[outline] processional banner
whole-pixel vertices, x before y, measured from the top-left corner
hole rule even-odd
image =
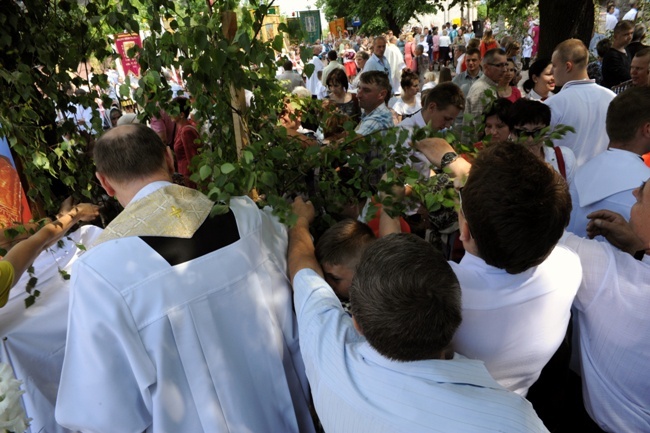
[[[312,43],[321,38],[322,31],[320,17],[320,10],[310,10],[308,11],[300,11],[299,16],[302,26],[306,34],[307,42]]]
[[[126,77],[131,73],[138,78],[140,74],[140,68],[137,57],[131,58],[127,54],[129,49],[136,45],[142,48],[142,42],[139,34],[135,33],[124,33],[115,35],[115,42],[118,53],[120,56],[124,74]]]

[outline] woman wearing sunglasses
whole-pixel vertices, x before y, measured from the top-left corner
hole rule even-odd
[[[551,116],[550,108],[545,104],[539,101],[524,99],[519,99],[511,106],[509,119],[511,132],[517,141],[527,146],[530,151],[549,164],[564,177],[568,184],[572,183],[577,166],[575,156],[572,150],[563,146],[553,146],[548,135]]]

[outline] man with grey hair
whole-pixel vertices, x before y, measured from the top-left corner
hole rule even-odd
[[[480,122],[483,111],[485,107],[492,99],[496,97],[496,89],[498,83],[506,71],[507,65],[507,58],[504,51],[500,48],[496,48],[491,50],[487,51],[482,61],[483,69],[483,75],[471,86],[466,98],[465,115],[472,115],[472,119],[465,119],[463,125],[476,127]],[[476,137],[475,132],[469,138],[475,141]],[[491,91],[493,96],[488,95]]]

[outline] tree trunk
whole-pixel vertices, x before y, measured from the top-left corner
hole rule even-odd
[[[386,14],[385,17],[386,22],[388,25],[389,30],[392,30],[394,35],[399,35],[401,30],[401,27],[398,23],[395,17],[391,14]]]
[[[558,44],[569,38],[576,38],[582,40],[588,48],[594,29],[595,11],[594,0],[573,0],[569,1],[549,0],[539,0],[540,27],[540,37],[538,57],[550,57]]]

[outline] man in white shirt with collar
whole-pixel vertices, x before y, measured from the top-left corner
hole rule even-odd
[[[456,277],[440,252],[427,242],[411,234],[395,234],[373,241],[364,252],[350,288],[352,318],[344,311],[335,293],[323,278],[323,272],[315,256],[309,225],[314,219],[314,206],[298,198],[294,204],[297,222],[290,230],[289,270],[293,285],[301,348],[314,400],[314,406],[325,431],[366,433],[483,432],[530,432],[547,431],[528,402],[498,385],[489,375],[482,361],[464,358],[447,348],[461,320],[460,289]]]
[[[390,74],[391,78],[391,85],[393,90],[393,94],[401,94],[401,90],[400,83],[402,74],[402,70],[406,67],[404,60],[404,55],[402,54],[397,46],[397,37],[392,36],[388,42],[385,52],[386,57],[390,66],[391,72]]]
[[[322,50],[322,46],[318,44],[313,46],[313,58],[307,63],[314,65],[314,69],[312,75],[307,78],[306,82],[306,86],[311,92],[313,99],[317,99],[319,91],[319,83],[318,72],[323,70],[324,68],[323,62],[320,60],[319,56]]]
[[[111,129],[95,143],[94,154],[98,178],[105,190],[126,208],[108,225],[93,247],[76,262],[72,275],[66,348],[55,418],[60,425],[75,431],[139,433],[144,432],[191,432],[244,431],[267,432],[315,432],[309,409],[309,395],[300,353],[289,285],[286,275],[287,230],[246,197],[231,199],[229,211],[211,217],[214,202],[200,192],[169,183],[174,169],[172,154],[154,131],[144,125],[132,124]]]
[[[569,220],[571,200],[566,183],[556,171],[521,144],[505,143],[489,147],[480,152],[472,165],[456,155],[451,146],[442,139],[433,138],[416,142],[416,147],[435,165],[443,169],[448,167],[458,183],[467,178],[459,193],[459,216],[460,237],[466,252],[460,263],[449,262],[460,282],[463,295],[463,321],[453,340],[454,350],[470,358],[483,360],[491,374],[501,385],[524,396],[563,341],[570,318],[570,308],[580,283],[581,269],[577,255],[568,248],[557,244]]]
[[[579,168],[571,185],[573,205],[570,224],[567,229],[579,236],[585,237],[589,214],[596,210],[605,209],[621,214],[626,220],[630,218],[630,210],[635,201],[632,191],[650,177],[650,168],[644,164],[642,156],[650,151],[650,87],[644,86],[629,89],[616,97],[610,104],[607,114],[606,126],[610,142],[608,150],[597,155]]]
[[[398,126],[404,128],[408,129],[410,133],[416,128],[422,128],[428,125],[434,130],[439,131],[450,127],[453,123],[455,118],[463,111],[464,107],[465,99],[460,88],[456,85],[452,83],[442,83],[426,92],[422,102],[423,108],[417,113],[403,120]],[[431,164],[426,157],[412,147],[410,136],[409,139],[403,145],[413,149],[413,155],[420,161],[412,163],[413,168],[421,173],[425,178],[429,177]]]
[[[392,83],[392,78],[391,67],[385,54],[387,43],[385,36],[377,36],[373,42],[373,53],[365,64],[362,72],[375,71],[380,71],[384,73],[388,76],[389,83]],[[397,89],[392,89],[393,94]]]
[[[589,79],[587,72],[587,65],[589,58],[589,51],[579,39],[570,39],[558,44],[552,56],[552,70],[556,86],[562,86],[562,90],[553,97],[544,101],[551,109],[551,127],[561,124],[570,126],[575,129],[575,133],[568,132],[563,138],[554,141],[555,146],[565,146],[573,150],[578,166],[583,164],[598,154],[606,150],[609,142],[605,126],[607,108],[616,95],[610,90],[598,85],[594,81]]]
[[[574,305],[575,314],[573,320],[579,324],[583,399],[586,410],[602,430],[609,432],[635,433],[648,430],[650,422],[649,404],[650,375],[647,368],[650,349],[650,322],[648,318],[650,302],[650,184],[646,181],[632,192],[636,200],[631,210],[629,225],[621,215],[607,211],[597,211],[590,215],[592,219],[588,232],[590,236],[604,235],[612,244],[582,238],[567,232],[561,241],[578,253],[582,264],[583,278]]]
[[[630,10],[624,15],[622,20],[636,21],[637,15],[638,15],[637,2],[633,2],[631,3],[630,4]]]

